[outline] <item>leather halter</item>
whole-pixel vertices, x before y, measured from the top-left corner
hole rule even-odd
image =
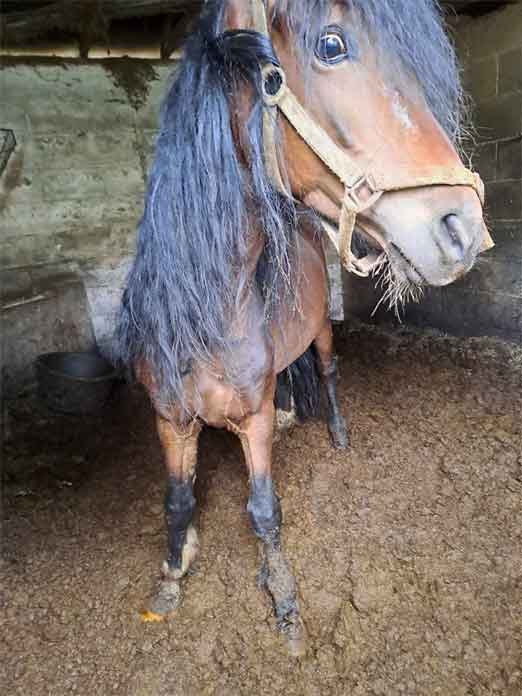
[[[360,259],[351,252],[351,242],[357,216],[375,204],[384,193],[394,191],[439,185],[472,187],[484,206],[484,185],[478,173],[466,168],[461,163],[452,167],[436,168],[414,175],[394,175],[390,178],[383,174],[372,173],[362,170],[352,157],[338,146],[320,125],[307,112],[287,85],[285,73],[279,65],[269,64],[262,67],[263,97],[266,106],[263,125],[265,163],[270,176],[278,189],[287,196],[291,195],[281,173],[277,151],[275,130],[278,110],[282,113],[300,137],[329,169],[344,185],[344,193],[338,229],[325,220],[321,222],[338,252],[344,267],[349,271],[361,276],[367,276],[379,263],[383,255],[370,255]],[[265,0],[250,0],[254,29],[270,39]],[[481,251],[494,246],[487,230]]]

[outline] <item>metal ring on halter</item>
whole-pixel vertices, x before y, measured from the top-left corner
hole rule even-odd
[[[261,68],[263,100],[266,105],[272,107],[277,106],[286,89],[286,76],[284,72],[279,66],[272,64],[267,64]]]

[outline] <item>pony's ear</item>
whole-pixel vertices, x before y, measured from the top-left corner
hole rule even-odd
[[[267,21],[269,26],[275,0],[228,0],[224,17],[225,29],[230,30],[249,29],[253,28],[254,18],[255,11],[260,11],[262,4],[265,4]]]

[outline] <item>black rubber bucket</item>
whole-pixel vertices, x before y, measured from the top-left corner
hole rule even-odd
[[[118,373],[108,361],[95,353],[78,353],[60,352],[40,355],[36,360],[36,371],[40,396],[50,409],[63,413],[81,415],[89,415],[98,413],[108,400],[118,378]]]

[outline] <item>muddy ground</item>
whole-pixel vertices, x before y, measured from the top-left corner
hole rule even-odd
[[[162,458],[147,401],[138,389],[121,388],[110,407],[96,419],[52,416],[29,395],[12,402],[4,474],[4,551],[0,621],[0,680],[2,694],[114,694],[144,696],[271,694],[341,695],[518,696],[522,693],[521,392],[520,351],[497,342],[394,335],[359,329],[338,340],[342,373],[340,388],[343,409],[349,417],[353,447],[349,454],[332,451],[323,423],[311,423],[284,436],[274,450],[275,480],[284,511],[284,543],[299,586],[301,610],[310,637],[308,657],[298,661],[289,658],[276,633],[269,600],[256,586],[257,548],[246,514],[247,480],[238,444],[232,436],[209,430],[202,438],[197,491],[201,553],[193,574],[185,583],[185,600],[176,617],[163,624],[141,624],[138,613],[157,578],[164,551]]]

